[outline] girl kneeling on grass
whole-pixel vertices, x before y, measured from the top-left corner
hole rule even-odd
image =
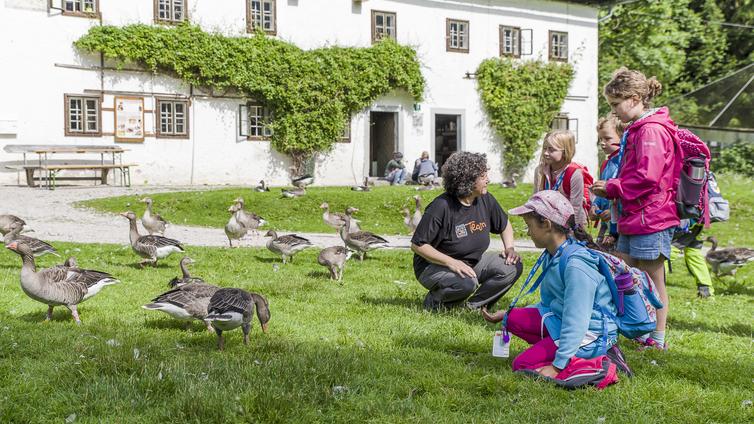
[[[617,345],[617,324],[606,314],[602,313],[603,308],[614,316],[617,312],[608,283],[598,269],[598,261],[582,249],[575,251],[570,257],[564,271],[565,280],[561,279],[559,268],[559,259],[564,248],[575,241],[568,238],[569,229],[574,227],[574,208],[561,193],[550,190],[536,192],[524,205],[508,211],[512,215],[522,215],[528,227],[528,234],[537,247],[546,249],[538,263],[542,268],[540,291],[541,301],[533,306],[510,309],[507,313],[506,330],[533,345],[513,359],[513,371],[526,370],[533,371],[543,376],[554,378],[571,363],[574,358],[594,358],[606,354],[620,371],[631,373]],[[506,313],[502,311],[490,314],[485,307],[482,311],[483,318],[490,322],[501,322]],[[530,281],[537,269],[536,264],[529,276]]]

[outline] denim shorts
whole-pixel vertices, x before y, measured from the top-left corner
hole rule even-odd
[[[655,233],[640,235],[632,235],[620,234],[617,243],[616,250],[627,254],[631,257],[638,260],[657,260],[661,255],[668,259],[670,258],[672,236],[674,232],[674,228],[664,230]]]

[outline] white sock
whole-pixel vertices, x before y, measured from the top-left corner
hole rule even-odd
[[[651,334],[652,339],[653,339],[657,342],[659,346],[664,348],[665,340],[665,331],[653,331]]]

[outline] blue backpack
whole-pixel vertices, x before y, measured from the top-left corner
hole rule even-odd
[[[602,314],[608,316],[616,322],[619,333],[628,338],[632,339],[655,330],[657,321],[656,310],[664,307],[657,295],[656,287],[647,273],[627,264],[622,260],[612,255],[599,251],[587,248],[583,243],[574,242],[568,244],[562,252],[559,264],[559,271],[561,278],[565,281],[565,272],[567,263],[571,255],[578,250],[584,249],[599,262],[598,269],[607,281],[617,312],[617,316],[604,308],[601,308]]]

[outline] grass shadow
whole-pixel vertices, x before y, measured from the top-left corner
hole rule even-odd
[[[144,327],[160,330],[179,330],[193,333],[202,332],[207,332],[207,327],[200,321],[196,320],[188,321],[184,321],[171,318],[163,313],[164,317],[147,319],[144,323]]]
[[[694,332],[705,331],[703,332],[717,333],[721,333],[733,336],[742,337],[747,337],[754,333],[754,326],[740,323],[723,326],[711,326],[705,323],[701,320],[690,322],[674,319],[671,316],[669,320],[674,330],[675,329],[686,330]]]
[[[282,261],[280,258],[276,257],[273,258],[259,255],[254,255],[253,257],[257,262],[268,263],[274,263],[276,262],[282,265]]]
[[[420,298],[414,299],[395,297],[372,297],[363,295],[365,296],[361,296],[360,301],[375,306],[397,306],[416,311],[422,311],[422,303]]]
[[[330,275],[330,273],[325,271],[311,271],[306,274],[307,277],[316,279],[331,280]]]

